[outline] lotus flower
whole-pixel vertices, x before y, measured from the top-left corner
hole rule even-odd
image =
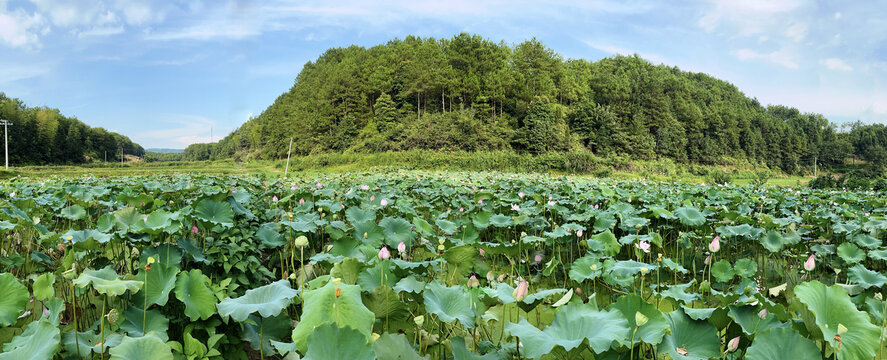
[[[522,198],[526,195],[522,192],[519,192],[518,195],[521,199]]]
[[[642,250],[645,253],[649,253],[650,251],[650,243],[649,243],[645,241],[640,241],[639,243],[635,244],[635,247]]]
[[[199,230],[198,227],[196,225],[192,225],[191,232],[196,235],[196,233],[197,235]]]
[[[277,196],[275,194],[272,198],[272,201],[275,202],[275,203],[279,201]]]
[[[383,199],[380,201],[380,205],[383,207],[387,206],[388,202],[387,199]]]
[[[760,311],[759,310],[758,314],[757,314],[759,318],[764,319],[766,318],[767,314],[767,309],[765,308]]]
[[[740,337],[738,336],[731,339],[728,343],[727,348],[727,352],[734,352],[738,349]]]
[[[528,292],[528,283],[526,280],[522,280],[517,287],[513,292],[513,296],[516,301],[521,301],[527,296]]]
[[[502,282],[507,278],[508,274],[504,273],[498,276],[496,280],[499,282]]]
[[[709,245],[709,249],[712,253],[716,253],[717,252],[720,250],[720,245],[719,236],[716,236]]]
[[[804,263],[804,269],[809,272],[809,271],[813,271],[815,268],[815,263],[814,256],[812,253]]]
[[[550,206],[554,206],[555,204],[555,202],[550,200],[548,202],[549,207]]]
[[[402,241],[398,244],[397,249],[399,250],[397,251],[402,253],[406,251],[406,246],[404,242]]]
[[[475,288],[479,286],[479,281],[474,273],[469,278],[467,282],[467,286],[470,288]]]
[[[374,193],[373,196],[372,194],[370,200],[372,201],[376,200],[375,199]]]
[[[543,258],[542,255],[537,253],[534,258],[534,262],[539,263],[541,262]]]
[[[306,204],[305,203],[305,202],[304,198],[300,198],[299,204],[302,205]]]
[[[512,204],[511,207],[512,210],[516,211],[520,211],[520,207],[518,205],[514,204]]]
[[[495,279],[495,275],[492,270],[489,270],[487,274],[486,275],[486,279],[491,282]]]
[[[576,232],[577,237],[582,237],[583,231],[582,229],[578,229]]]
[[[709,255],[705,258],[704,263],[704,264],[708,265],[709,264],[711,259],[711,255]]]
[[[316,186],[319,189],[323,187],[322,183],[318,182],[317,181]]]
[[[479,255],[484,256],[485,256],[485,252],[482,248],[478,248],[478,251]]]
[[[378,254],[378,257],[383,260],[386,260],[390,258],[390,252],[387,247],[383,245],[380,250]]]

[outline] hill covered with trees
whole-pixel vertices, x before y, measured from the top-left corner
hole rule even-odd
[[[407,37],[369,48],[357,46],[329,49],[315,61],[306,63],[291,88],[264,111],[216,144],[196,144],[185,150],[184,159],[249,158],[285,158],[290,137],[294,138],[293,154],[300,155],[333,152],[372,152],[417,149],[464,150],[502,150],[533,153],[556,151],[589,151],[599,156],[623,155],[638,159],[670,158],[677,161],[711,164],[740,160],[793,172],[816,163],[821,167],[842,163],[848,156],[864,154],[852,141],[860,139],[838,131],[825,117],[778,105],[766,106],[740,92],[734,85],[705,74],[688,72],[667,65],[654,65],[636,55],[605,58],[598,61],[566,59],[534,39],[511,46],[464,33],[449,39]],[[876,154],[887,146],[884,135],[865,135],[873,142],[866,154]],[[860,125],[852,131],[879,132]]]
[[[49,164],[80,163],[104,160],[106,153],[109,161],[119,161],[121,149],[128,155],[142,156],[145,150],[125,136],[99,128],[90,127],[75,118],[62,115],[58,109],[43,107],[28,107],[20,99],[10,98],[0,91],[0,119],[5,119],[15,124],[8,127],[9,155],[10,164]]]

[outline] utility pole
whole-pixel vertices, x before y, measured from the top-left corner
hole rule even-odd
[[[286,165],[284,179],[288,178],[287,177],[289,161],[290,161],[291,150],[293,139],[291,136],[289,147]]]
[[[4,125],[4,137],[5,159],[5,169],[8,170],[8,163],[9,165],[8,157],[9,153],[8,148],[8,129],[7,131],[8,126],[10,126],[14,124],[5,119],[0,119],[0,125]]]

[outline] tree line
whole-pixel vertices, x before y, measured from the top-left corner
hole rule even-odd
[[[128,155],[142,156],[145,150],[138,144],[134,143],[126,136],[99,128],[90,127],[75,118],[62,115],[58,109],[43,107],[28,107],[20,99],[8,97],[5,93],[0,92],[0,119],[7,120],[14,125],[8,127],[9,157],[10,164],[27,165],[81,163],[97,161],[104,161],[106,156],[108,161],[120,161],[121,151]]]
[[[654,65],[638,56],[617,56],[594,61],[565,58],[533,39],[514,45],[493,42],[480,36],[463,33],[448,39],[407,37],[369,48],[357,46],[329,49],[315,61],[306,63],[289,91],[278,97],[268,108],[217,143],[194,145],[185,151],[185,159],[249,158],[262,159],[286,157],[290,137],[294,138],[293,154],[301,155],[331,152],[372,152],[417,149],[464,150],[505,150],[530,153],[557,151],[590,151],[599,156],[623,155],[639,159],[671,158],[679,161],[714,165],[732,159],[765,165],[792,173],[811,166],[827,167],[842,163],[848,156],[887,158],[854,142],[857,137],[847,135],[822,116],[779,105],[766,106],[740,92],[734,85],[702,73],[685,72],[674,66]],[[865,135],[875,149],[884,149],[887,139]]]

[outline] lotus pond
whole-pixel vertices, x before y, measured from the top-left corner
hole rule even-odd
[[[763,188],[504,174],[408,171],[384,174],[337,174],[288,179],[247,176],[178,175],[42,180],[19,178],[0,183],[0,359],[629,359],[864,359],[883,358],[887,305],[882,296],[887,256],[885,194],[769,187]]]

